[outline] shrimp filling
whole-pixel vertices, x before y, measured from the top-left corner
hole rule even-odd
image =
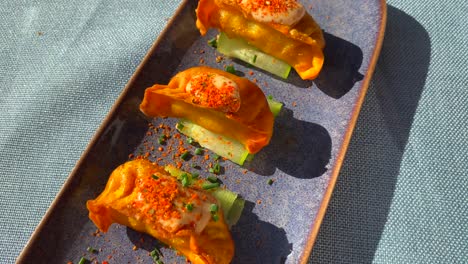
[[[295,24],[304,16],[306,12],[304,7],[296,0],[237,0],[239,5],[244,12],[251,15],[253,19],[259,22],[268,23],[274,23],[291,26]]]
[[[207,73],[202,73],[191,78],[186,87],[186,92],[192,96],[192,103],[205,107],[215,109],[226,113],[231,112],[236,112],[239,110],[241,103],[238,86],[235,82],[228,78],[217,74]]]

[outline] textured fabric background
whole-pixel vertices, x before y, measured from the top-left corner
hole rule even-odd
[[[389,0],[387,32],[381,55],[340,176],[311,258],[311,263],[468,263],[468,66],[468,18],[468,4],[462,0],[443,2],[433,0],[421,1]],[[13,263],[44,214],[96,130],[133,72],[180,2],[175,0],[144,0],[24,1],[0,2],[0,263]]]

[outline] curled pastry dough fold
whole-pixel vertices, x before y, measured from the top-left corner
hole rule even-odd
[[[234,245],[221,209],[217,212],[219,219],[214,222],[209,211],[203,209],[208,204],[217,202],[209,193],[181,186],[174,177],[168,175],[161,167],[143,159],[137,159],[126,163],[115,169],[112,173],[103,192],[96,199],[87,201],[87,207],[89,211],[89,216],[99,229],[106,232],[112,223],[119,223],[138,231],[147,233],[164,243],[176,249],[188,258],[194,264],[218,263],[230,263],[234,253]],[[190,200],[194,205],[193,212],[187,212],[180,202]],[[207,197],[201,201],[194,201],[191,197]],[[168,190],[167,186],[177,186]],[[165,205],[169,200],[171,204]],[[157,181],[153,175],[157,175]]]
[[[197,9],[197,20],[196,24],[202,35],[206,34],[208,28],[217,28],[221,31],[225,32],[230,38],[240,38],[245,39],[248,43],[264,52],[284,61],[291,65],[298,73],[302,79],[313,79],[317,77],[323,65],[324,57],[322,50],[325,44],[322,32],[319,26],[310,15],[306,13],[295,25],[284,25],[271,22],[267,23],[255,21],[248,13],[246,13],[238,6],[237,1],[227,0],[200,0]]]
[[[256,153],[262,148],[268,144],[272,135],[274,118],[269,108],[265,95],[258,86],[246,79],[223,71],[207,67],[194,67],[179,73],[172,78],[168,85],[154,85],[146,90],[140,109],[145,115],[155,117],[174,117],[187,119],[217,134],[222,135],[236,140],[243,144],[249,153]],[[221,76],[233,81],[237,85],[239,94],[240,106],[236,112],[224,112],[196,103],[194,97],[186,88],[190,81],[195,77],[203,74]]]

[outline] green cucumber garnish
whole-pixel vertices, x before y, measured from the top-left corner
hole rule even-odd
[[[243,199],[237,194],[229,190],[223,188],[219,188],[220,185],[219,182],[214,182],[207,181],[202,184],[202,188],[210,192],[217,200],[222,208],[225,220],[229,227],[233,226],[239,219],[245,204],[245,200]],[[170,165],[166,165],[165,169],[171,176],[175,177],[180,180],[185,178],[191,181],[197,178],[189,173],[179,169],[174,166]],[[193,205],[189,204],[187,209],[190,211],[190,209]],[[203,188],[203,186],[208,186],[211,188]]]
[[[239,165],[243,165],[245,161],[251,161],[253,158],[253,154],[250,154],[241,143],[235,140],[212,132],[188,120],[180,120],[176,126],[177,129],[183,134],[191,138],[205,148],[210,150],[218,155],[228,159]],[[270,109],[275,117],[278,115],[282,108],[283,104],[275,100],[269,96],[267,100]],[[202,149],[197,150],[196,148],[195,153],[198,155],[202,154]]]
[[[221,32],[218,37],[217,42],[217,50],[221,53],[227,56],[236,58],[276,75],[282,78],[286,79],[291,71],[291,66],[285,62],[270,55],[269,55],[250,45],[245,40],[236,38],[230,39],[225,33]]]

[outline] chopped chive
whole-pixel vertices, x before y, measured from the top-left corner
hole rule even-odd
[[[270,100],[273,100],[273,96],[272,95],[268,95],[268,97],[266,97]]]
[[[215,163],[213,167],[209,169],[209,171],[210,173],[219,174],[221,170],[221,165],[220,167],[219,163]]]
[[[215,222],[218,221],[219,217],[217,213],[219,208],[217,204],[211,204],[210,207],[210,211],[212,215],[212,218]]]
[[[189,159],[190,152],[188,151],[184,152],[180,157],[182,157],[180,158],[186,161]]]
[[[83,257],[82,256],[78,263],[79,264],[85,264],[89,262],[89,260]]]
[[[222,157],[216,154],[213,156],[214,161],[215,160],[216,161],[220,159]]]
[[[189,180],[188,175],[187,173],[183,173],[181,176],[182,179],[181,180],[182,186],[185,187],[189,186],[190,185],[190,181]]]
[[[182,182],[182,186],[184,187],[188,187],[189,185],[189,180],[188,182],[187,178],[183,178],[181,182]]]
[[[219,219],[219,218],[218,214],[213,214],[212,217],[213,221],[217,222]]]
[[[213,213],[214,213],[218,211],[218,205],[216,204],[211,204],[210,207],[210,212]]]
[[[154,248],[154,250],[150,252],[150,255],[153,256],[162,256],[162,255],[161,251],[157,248]]]
[[[185,204],[187,205],[185,206],[187,210],[191,212],[192,211],[194,206],[193,205],[192,203],[187,203],[189,204]]]
[[[235,70],[234,66],[230,65],[228,67],[227,65],[225,71],[232,74],[236,74],[236,70]]]
[[[203,150],[200,148],[196,148],[195,150],[195,154],[198,155],[202,155],[203,154]]]
[[[254,55],[253,59],[253,63],[255,63],[257,58],[257,55]]]
[[[184,125],[180,123],[177,123],[176,126],[177,129],[182,130],[184,127]]]
[[[208,175],[207,180],[212,183],[218,182],[218,178],[213,176],[209,176]]]
[[[154,263],[159,264],[163,264],[162,260],[160,258],[162,257],[162,253],[158,250],[160,249],[155,248],[154,250],[150,252],[150,256],[151,256],[154,262]]]
[[[192,175],[192,179],[198,179],[199,177],[199,173],[193,173]]]
[[[216,188],[220,186],[220,183],[218,182],[214,183],[203,183],[202,185],[202,189],[206,190]]]
[[[187,138],[187,143],[191,144],[194,143],[194,139],[190,137]]]
[[[165,143],[166,137],[165,135],[161,135],[158,139],[158,143],[160,144],[164,144]]]
[[[94,253],[98,252],[98,250],[93,248],[93,247],[88,246],[87,249],[88,252],[90,253]]]
[[[269,184],[267,185],[272,185],[274,181],[273,179],[269,179],[267,183]]]
[[[214,39],[210,39],[208,42],[208,45],[214,48],[217,48],[217,40],[216,38],[212,38]]]
[[[157,175],[153,174],[152,177],[153,179],[158,180],[159,178]]]

